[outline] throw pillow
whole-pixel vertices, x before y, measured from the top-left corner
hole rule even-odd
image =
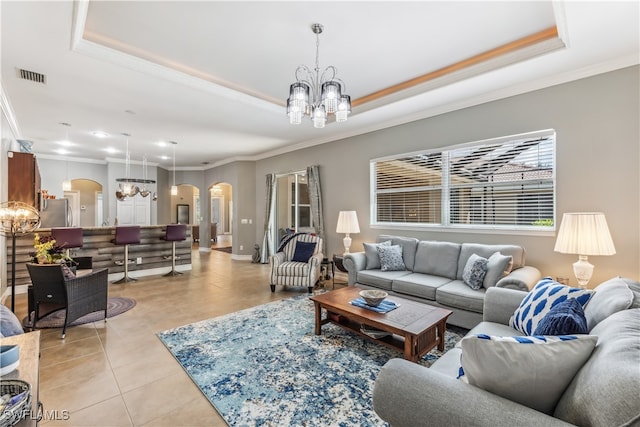
[[[381,271],[401,271],[406,269],[402,256],[402,247],[398,245],[384,246],[386,245],[381,245],[377,247],[377,249],[379,255],[381,267]]]
[[[598,323],[616,312],[630,308],[634,299],[633,293],[624,280],[619,277],[615,277],[597,286],[594,290],[594,294],[584,310],[588,331],[592,330]]]
[[[316,242],[305,242],[297,241],[295,247],[294,255],[293,256],[292,261],[297,262],[302,262],[307,263],[313,254],[315,250],[316,246]]]
[[[64,279],[67,280],[72,279],[76,277],[76,275],[72,269],[67,265],[66,264],[62,264],[62,270]]]
[[[479,290],[483,286],[483,282],[487,271],[487,258],[481,257],[474,253],[468,259],[462,274],[463,281],[466,285],[475,290]]]
[[[593,292],[589,290],[577,288],[572,288],[553,281],[549,276],[539,281],[523,300],[510,319],[509,325],[513,328],[527,335],[532,335],[540,321],[553,307],[569,298],[575,298],[584,307],[592,296]]]
[[[553,307],[538,324],[533,335],[561,335],[584,334],[588,334],[587,323],[582,306],[575,298],[570,298]]]
[[[363,243],[366,259],[366,270],[377,269],[381,269],[380,258],[377,249],[378,246],[391,246],[391,241],[389,240],[378,243]]]
[[[513,265],[513,257],[504,255],[499,252],[495,252],[488,258],[487,267],[487,272],[484,278],[483,285],[486,288],[495,286],[497,282],[511,272]]]
[[[590,335],[538,336],[530,337],[500,337],[485,335],[469,335],[461,340],[462,355],[461,360],[464,377],[468,383],[490,392],[547,414],[551,414],[564,391],[575,375],[588,359],[596,345],[597,337]]]
[[[0,337],[7,337],[24,333],[23,328],[19,320],[13,312],[9,308],[2,304],[0,304]]]

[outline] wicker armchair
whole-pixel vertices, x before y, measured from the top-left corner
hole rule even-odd
[[[34,264],[28,263],[27,267],[32,283],[32,288],[30,305],[35,311],[29,314],[31,326],[34,328],[38,320],[55,311],[65,308],[65,319],[61,337],[65,337],[67,326],[84,315],[103,310],[105,322],[107,317],[108,277],[108,269],[101,269],[76,278],[65,279],[61,264]]]

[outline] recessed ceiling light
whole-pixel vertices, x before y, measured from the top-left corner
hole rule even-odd
[[[163,155],[159,157],[163,160],[169,160],[170,158],[169,156]]]
[[[92,134],[93,135],[99,138],[105,138],[109,136],[109,134],[103,131],[97,130],[98,131],[93,131]]]
[[[60,145],[67,147],[72,146],[73,144],[71,141],[67,140],[61,140],[57,142]]]
[[[53,151],[57,152],[56,153],[61,155],[65,155],[69,154],[69,151],[64,149],[58,149]]]
[[[156,142],[157,145],[161,147],[163,147],[167,146],[167,142],[165,141],[160,141]]]
[[[109,147],[102,149],[108,153],[113,154],[120,152],[118,150],[112,147]]]

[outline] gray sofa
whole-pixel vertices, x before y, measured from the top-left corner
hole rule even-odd
[[[412,426],[565,426],[572,425],[602,427],[625,426],[640,426],[640,283],[627,279],[615,278],[605,283],[622,280],[628,287],[628,296],[623,295],[624,307],[620,307],[620,298],[602,292],[598,301],[594,296],[585,307],[589,334],[598,336],[596,347],[565,388],[555,406],[549,413],[541,412],[457,379],[461,362],[462,350],[460,344],[446,353],[429,368],[400,359],[392,359],[383,366],[375,383],[373,400],[375,412],[393,427]],[[508,326],[509,319],[522,300],[522,293],[506,289],[494,288],[487,291],[485,300],[484,321],[470,331],[469,335],[481,333],[490,335],[509,336],[523,335]],[[544,361],[551,366],[543,369],[552,369],[558,361],[551,358]],[[526,383],[517,385],[526,388]],[[563,353],[564,358],[571,357]]]
[[[405,271],[381,271],[375,247],[365,242],[365,251],[344,255],[343,264],[348,272],[348,285],[355,285],[364,289],[381,289],[396,295],[451,310],[453,314],[449,317],[447,323],[469,329],[482,321],[482,316],[486,286],[475,291],[463,283],[462,273],[469,258],[473,253],[488,259],[495,251],[513,258],[512,271],[504,277],[496,277],[497,283],[488,285],[528,292],[541,277],[539,270],[534,267],[525,265],[525,249],[514,245],[489,245],[474,243],[465,243],[461,244],[441,241],[420,241],[414,238],[388,235],[379,235],[376,243],[390,241],[392,245],[401,245]]]

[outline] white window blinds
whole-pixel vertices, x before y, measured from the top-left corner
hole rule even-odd
[[[555,154],[555,135],[552,130],[504,138],[452,147],[443,150],[420,153],[372,161],[373,224],[420,224],[436,226],[525,229],[553,229],[555,176],[554,170]]]

